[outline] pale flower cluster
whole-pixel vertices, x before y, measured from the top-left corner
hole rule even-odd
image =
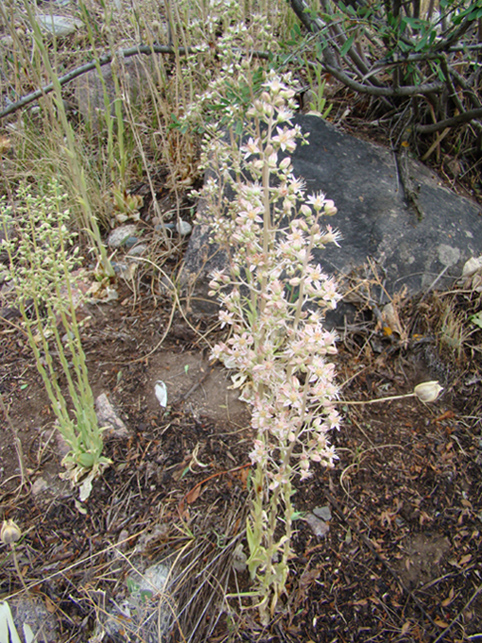
[[[334,334],[323,327],[323,312],[335,307],[339,298],[334,280],[326,275],[320,266],[313,263],[313,250],[338,241],[340,235],[324,222],[325,217],[337,213],[334,203],[322,194],[305,195],[305,183],[294,175],[290,156],[302,135],[300,127],[291,123],[294,92],[290,78],[271,75],[265,83],[263,92],[248,113],[254,122],[252,130],[237,149],[240,171],[236,177],[228,176],[227,157],[233,158],[233,147],[218,141],[215,157],[220,159],[215,178],[211,178],[204,192],[209,220],[216,241],[228,254],[230,270],[214,273],[210,282],[211,296],[217,296],[222,305],[220,323],[231,327],[230,338],[214,347],[213,356],[239,373],[238,381],[244,384],[243,396],[252,406],[252,425],[258,434],[250,458],[265,467],[270,489],[274,489],[295,472],[304,480],[311,475],[311,462],[319,462],[332,467],[336,455],[329,443],[329,432],[341,423],[334,403],[337,396],[333,364],[328,360],[336,351]],[[234,198],[219,198],[227,183],[234,194]]]
[[[190,37],[194,42],[203,44],[196,46],[196,52],[185,59],[181,72],[185,78],[184,83],[186,87],[190,86],[193,78],[201,80],[201,84],[206,90],[192,92],[180,120],[182,124],[190,128],[201,127],[206,137],[215,137],[219,132],[219,124],[226,125],[241,121],[248,106],[259,75],[260,60],[255,56],[255,51],[274,52],[280,47],[268,18],[264,13],[246,12],[244,5],[234,0],[208,0],[204,3],[201,17],[192,19],[189,24]],[[191,6],[186,10],[191,13]],[[202,49],[203,56],[199,56]]]

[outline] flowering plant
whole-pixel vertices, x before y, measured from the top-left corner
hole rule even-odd
[[[231,131],[228,143],[220,139],[212,143],[209,151],[213,173],[202,191],[206,206],[201,220],[212,228],[214,241],[227,253],[229,266],[226,271],[215,271],[210,282],[211,296],[217,296],[221,304],[220,320],[231,329],[229,338],[215,346],[212,356],[236,371],[233,384],[242,389],[242,398],[252,406],[252,426],[256,433],[251,459],[255,469],[252,479],[252,506],[247,522],[248,568],[257,587],[249,594],[257,597],[262,621],[266,622],[273,614],[288,577],[295,512],[292,502],[294,477],[304,480],[312,476],[311,465],[315,461],[331,467],[337,456],[327,437],[331,429],[339,426],[340,418],[335,406],[337,388],[334,382],[334,366],[327,359],[336,352],[335,335],[323,327],[324,312],[335,307],[339,298],[334,280],[326,276],[319,265],[313,265],[313,250],[338,241],[339,234],[329,226],[321,227],[321,218],[337,213],[334,203],[318,193],[305,197],[304,181],[294,176],[290,156],[300,139],[304,140],[300,127],[292,124],[294,92],[290,74],[280,77],[271,72],[262,86],[264,90],[248,112],[247,130],[241,140]]]
[[[9,262],[8,276],[15,291],[24,329],[61,432],[69,451],[62,461],[67,471],[62,475],[80,486],[80,500],[89,498],[93,481],[110,462],[103,454],[102,428],[98,424],[92,390],[90,386],[86,361],[81,340],[81,322],[77,319],[76,308],[81,300],[80,288],[76,284],[80,279],[79,267],[81,263],[79,248],[75,244],[76,234],[69,229],[71,214],[65,203],[67,195],[62,193],[57,182],[53,179],[39,195],[33,195],[27,185],[22,185],[17,189],[15,205],[8,205],[5,199],[0,199],[0,221],[5,237],[4,246],[8,254]],[[58,376],[59,366],[65,378],[72,410],[60,386]]]

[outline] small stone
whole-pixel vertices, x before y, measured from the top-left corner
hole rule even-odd
[[[106,394],[104,393],[99,395],[95,401],[96,413],[99,424],[102,428],[106,428],[105,434],[107,437],[122,438],[120,439],[129,437],[129,432],[125,424],[115,411]]]
[[[305,518],[305,520],[309,525],[317,537],[325,537],[329,531],[329,525],[324,521],[317,518],[314,514],[310,513]]]
[[[148,246],[144,244],[137,244],[131,248],[127,254],[132,257],[138,257],[143,255],[147,253],[148,249]]]
[[[128,224],[130,225],[121,226],[113,230],[109,235],[107,242],[108,246],[115,249],[123,246],[130,237],[133,237],[137,230],[136,226],[132,224]]]
[[[192,225],[187,222],[181,219],[180,218],[176,225],[176,229],[180,236],[186,236],[190,234],[192,230]]]
[[[137,244],[138,244],[139,240],[138,238],[134,236],[130,236],[125,240],[123,244],[126,248],[131,249]]]
[[[83,22],[80,20],[58,15],[44,14],[37,14],[36,19],[41,29],[50,35],[54,35],[57,37],[64,37],[70,35],[83,26]]]
[[[174,224],[172,223],[168,223],[164,224],[158,224],[155,226],[155,230],[158,232],[165,232],[163,231],[168,230],[170,231],[174,230]]]
[[[462,278],[470,277],[482,269],[482,256],[476,257],[472,257],[465,262],[462,273]]]
[[[329,521],[333,518],[332,517],[331,511],[329,506],[325,506],[321,507],[317,507],[312,510],[312,513],[319,518],[325,521]]]

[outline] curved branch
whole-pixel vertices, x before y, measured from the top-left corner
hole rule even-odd
[[[474,119],[482,118],[482,108],[478,108],[469,110],[461,114],[430,125],[417,125],[414,127],[414,131],[421,134],[428,134],[437,132],[446,128],[465,123],[467,123]]]
[[[434,49],[436,51],[448,51],[453,44],[459,42],[462,37],[473,25],[473,21],[464,20],[457,29],[450,33],[449,33],[447,38],[435,44]]]
[[[289,0],[292,8],[298,18],[305,27],[308,30],[313,33],[317,33],[322,30],[325,25],[319,18],[313,18],[312,13],[307,6],[304,0]]]
[[[323,64],[326,70],[341,82],[350,88],[358,92],[383,97],[395,97],[421,95],[436,92],[440,90],[444,87],[445,83],[439,81],[417,85],[395,87],[397,88],[368,86],[358,82],[350,78],[339,68],[329,65],[325,61]]]
[[[177,54],[183,56],[199,53],[205,50],[200,48],[180,47],[176,48],[168,46],[154,44],[152,45],[140,45],[125,49],[120,50],[115,54],[122,58],[128,58],[138,54],[149,55],[156,53],[170,55]],[[61,87],[76,78],[96,68],[98,64],[102,67],[112,62],[114,54],[106,54],[97,61],[92,61],[72,70],[64,75],[58,78]],[[49,83],[43,87],[23,97],[0,112],[0,119],[14,112],[24,106],[53,91],[54,87],[53,83]],[[258,58],[269,59],[269,54],[265,52],[254,51],[250,54]]]
[[[423,95],[441,91],[446,84],[442,81],[437,81],[430,83],[393,87],[374,85],[367,85],[350,78],[337,64],[333,56],[328,53],[328,49],[324,50],[323,68],[344,84],[355,91],[379,97],[397,97]],[[460,38],[468,27],[462,26],[443,43],[443,47],[437,46],[434,51],[423,54],[410,54],[403,56],[398,60],[393,57],[378,62],[365,75],[361,81],[370,81],[371,77],[376,74],[379,68],[390,65],[400,64],[410,60],[422,60],[430,58],[441,58],[445,52],[440,50],[455,51],[464,50],[463,46],[454,45],[458,40],[454,37]],[[304,26],[313,33],[319,33],[325,26],[321,20],[313,17],[304,0],[289,0],[291,7]],[[475,50],[480,49],[481,43],[473,47]],[[371,83],[376,83],[376,79],[372,79]],[[419,127],[434,127],[432,125]],[[462,118],[459,122],[465,122]]]

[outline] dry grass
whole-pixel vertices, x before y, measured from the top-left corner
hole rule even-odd
[[[79,116],[74,89],[76,82],[59,87],[33,105],[19,111],[2,122],[13,150],[4,157],[0,191],[8,194],[21,178],[41,185],[55,173],[69,194],[79,229],[93,229],[91,236],[97,237],[96,224],[105,230],[116,224],[112,207],[114,191],[127,194],[141,181],[150,191],[143,199],[159,220],[164,215],[157,199],[159,169],[166,168],[167,187],[174,193],[178,218],[185,194],[199,178],[198,166],[202,136],[211,118],[204,108],[198,110],[201,95],[215,84],[223,90],[223,71],[215,46],[220,34],[236,21],[250,21],[252,34],[250,49],[271,47],[253,17],[257,11],[268,13],[277,34],[287,38],[287,7],[281,2],[259,5],[255,2],[226,5],[222,2],[196,2],[189,0],[178,3],[135,2],[131,4],[81,2],[74,16],[85,25],[67,38],[52,39],[40,32],[28,1],[7,0],[0,11],[0,31],[5,37],[1,45],[4,54],[0,92],[11,101],[41,87],[90,60],[99,61],[104,54],[114,55],[110,80],[95,70],[90,76],[100,78],[100,97],[104,86],[104,102],[88,121]],[[188,56],[170,55],[137,56],[123,60],[116,57],[116,52],[140,43],[173,45],[175,52],[178,47],[203,49]],[[261,63],[249,55],[249,64],[255,70]],[[132,75],[139,77],[132,92]],[[232,48],[242,43],[233,39]],[[96,237],[94,247],[101,244]],[[182,121],[190,113],[190,120]]]

